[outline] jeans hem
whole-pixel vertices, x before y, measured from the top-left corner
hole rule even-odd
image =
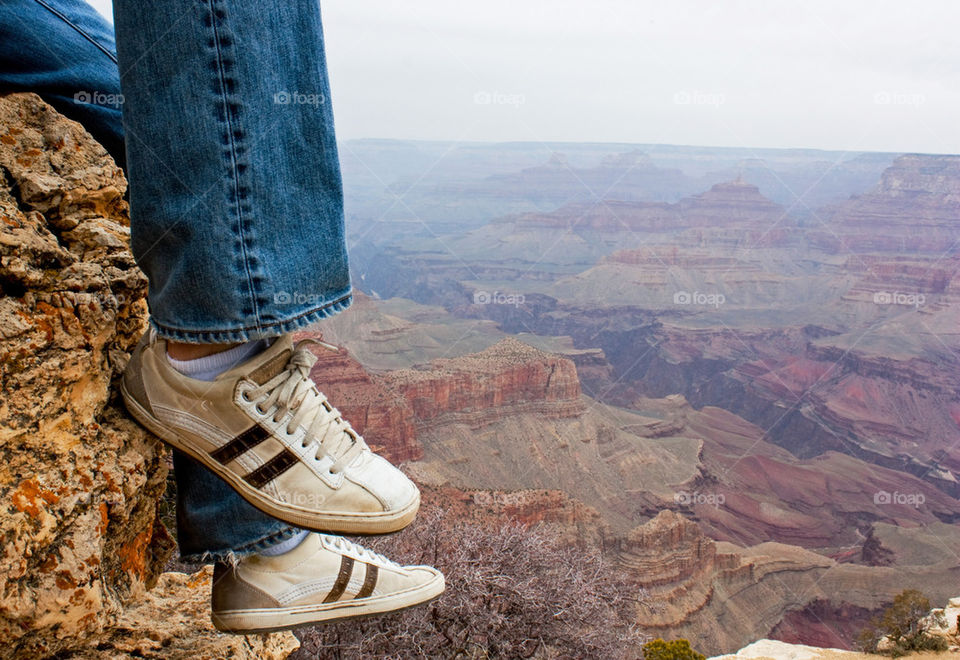
[[[265,549],[282,542],[300,533],[302,529],[292,526],[276,531],[257,540],[229,550],[211,551],[181,555],[180,560],[186,563],[226,563],[234,566],[245,557],[256,554]]]
[[[278,336],[308,327],[318,321],[336,314],[348,308],[352,302],[353,296],[352,291],[332,302],[308,310],[285,320],[260,324],[255,327],[246,327],[230,329],[195,331],[168,327],[158,322],[151,315],[150,323],[160,337],[169,340],[191,343],[226,343],[245,342],[257,339]]]

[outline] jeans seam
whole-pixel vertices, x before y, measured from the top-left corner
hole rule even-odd
[[[253,315],[256,320],[255,330],[262,330],[262,323],[253,279],[250,269],[246,232],[244,226],[244,218],[241,191],[242,187],[238,165],[237,145],[234,133],[234,123],[231,119],[231,105],[227,95],[226,67],[221,48],[221,38],[217,22],[218,16],[214,5],[216,0],[208,0],[208,4],[211,15],[211,26],[213,33],[214,48],[216,53],[218,80],[220,87],[220,93],[224,114],[234,190],[234,199],[238,231],[240,235],[241,258],[243,262],[248,294],[252,304]]]
[[[49,5],[45,0],[35,0],[35,2],[43,7],[63,21],[78,33],[105,54],[115,65],[118,61],[116,55],[85,31],[63,14]]]

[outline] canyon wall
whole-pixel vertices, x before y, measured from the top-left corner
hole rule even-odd
[[[0,270],[2,337],[0,356],[4,395],[0,408],[3,465],[0,474],[5,513],[0,522],[5,540],[2,558],[3,597],[0,601],[0,654],[49,654],[103,631],[131,595],[154,584],[173,545],[156,516],[156,504],[165,487],[164,451],[159,443],[126,418],[109,387],[125,366],[126,356],[146,326],[145,279],[135,266],[127,247],[129,232],[122,173],[79,126],[61,119],[35,96],[0,98],[0,160],[4,178],[0,194]]]
[[[457,420],[475,427],[483,426],[511,412],[528,411],[559,418],[576,417],[583,409],[576,369],[572,361],[558,356],[546,354],[514,338],[506,338],[482,352],[454,359],[439,359],[420,369],[402,369],[385,374],[384,381],[389,387],[402,394],[410,404],[420,426],[426,426],[433,422]]]
[[[348,349],[341,347],[335,351],[313,344],[311,349],[318,359],[311,371],[311,376],[318,387],[341,412],[344,418],[362,435],[373,450],[382,454],[396,464],[422,457],[422,449],[416,439],[413,410],[401,394],[394,391],[376,374],[368,373],[350,353]],[[314,333],[307,331],[296,334],[298,339],[314,337]]]
[[[960,214],[960,156],[950,155],[939,156],[910,154],[898,157],[883,173],[879,184],[872,190],[829,208],[824,213],[827,227],[814,227],[807,235],[812,246],[834,253],[866,252],[924,253],[939,256],[954,250],[957,228],[957,219]]]

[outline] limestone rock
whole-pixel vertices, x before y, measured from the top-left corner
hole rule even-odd
[[[125,416],[111,398],[111,380],[121,372],[129,351],[146,325],[145,280],[127,248],[129,231],[124,176],[107,154],[79,125],[63,118],[33,94],[18,94],[0,98],[0,373],[4,394],[0,404],[0,492],[4,512],[0,525],[5,541],[0,560],[0,657],[51,654],[98,634],[118,613],[130,594],[154,583],[173,544],[156,518],[156,504],[164,489],[166,471],[161,446]]]
[[[289,635],[227,639],[213,633],[209,621],[209,576],[165,576],[156,591],[151,592],[174,545],[156,514],[166,484],[166,449],[127,416],[114,387],[132,348],[147,324],[146,280],[131,256],[124,174],[79,124],[63,118],[34,94],[0,95],[0,385],[0,532],[5,540],[0,555],[0,658],[91,657],[284,657],[292,643]]]
[[[229,658],[233,660],[281,660],[300,647],[296,637],[290,632],[244,636],[219,633],[210,622],[209,599],[213,570],[213,566],[206,566],[192,575],[170,572],[162,574],[156,587],[124,612],[107,638],[99,642],[96,650],[90,650],[71,656],[72,660],[119,660],[130,657],[161,660],[194,660],[210,658]]]
[[[930,635],[943,638],[950,645],[956,645],[960,640],[960,603],[960,596],[949,600],[946,607],[933,609],[930,614],[921,621],[924,630]]]
[[[763,639],[753,643],[734,654],[711,657],[710,660],[867,660],[876,656],[855,652],[836,649],[829,649],[800,645],[791,644],[779,641]]]

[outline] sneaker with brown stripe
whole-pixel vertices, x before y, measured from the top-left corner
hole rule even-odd
[[[397,531],[413,521],[419,506],[419,490],[401,471],[373,452],[313,383],[309,372],[317,358],[300,343],[294,346],[289,335],[278,337],[268,349],[209,382],[188,378],[171,367],[166,356],[166,342],[149,331],[134,351],[123,377],[121,389],[127,408],[138,421],[169,444],[195,458],[227,482],[252,505],[274,517],[307,529],[340,533],[370,534]]]
[[[254,555],[243,559],[234,566],[219,564],[215,566],[212,594],[212,621],[219,630],[246,634],[282,630],[306,625],[390,612],[428,602],[441,594],[445,587],[444,576],[434,568],[427,566],[401,566],[382,556],[340,537],[311,533],[293,550],[277,556]]]

